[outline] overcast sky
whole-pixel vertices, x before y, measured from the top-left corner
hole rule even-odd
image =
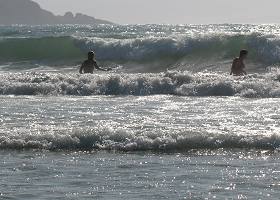
[[[220,23],[280,23],[280,0],[199,0],[33,0],[41,4],[42,8],[49,10],[57,14],[63,14],[67,11],[71,11],[75,13],[80,12],[98,18],[106,19],[121,24],[133,24],[138,23],[142,24],[151,23],[182,24],[197,24]]]

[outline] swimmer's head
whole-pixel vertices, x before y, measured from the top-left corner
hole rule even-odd
[[[88,52],[88,59],[90,60],[94,59],[95,55],[96,54],[92,51]]]
[[[249,52],[246,50],[244,49],[240,51],[240,56],[238,57],[242,58],[246,58],[247,57]]]

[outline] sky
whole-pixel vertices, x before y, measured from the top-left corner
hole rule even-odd
[[[110,21],[121,24],[198,24],[221,23],[280,23],[280,0],[33,0],[40,4],[42,8],[52,11],[55,14],[59,14],[61,15],[68,11],[75,13],[79,12],[85,14],[98,18],[110,20]]]

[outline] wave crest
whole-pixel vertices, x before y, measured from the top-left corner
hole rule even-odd
[[[227,34],[199,35],[195,37],[181,35],[173,36],[157,37],[123,38],[119,39],[113,38],[89,37],[69,37],[71,36],[59,37],[27,38],[22,38],[2,39],[0,42],[0,62],[4,63],[13,62],[13,63],[27,61],[32,64],[44,64],[48,66],[55,65],[74,65],[78,62],[84,59],[87,51],[92,50],[96,52],[98,59],[102,62],[107,62],[124,65],[128,68],[132,68],[146,64],[145,69],[141,70],[146,72],[159,71],[163,71],[167,68],[179,66],[184,70],[197,71],[202,71],[206,69],[212,69],[211,66],[221,62],[228,61],[237,55],[240,49],[247,48],[250,52],[250,62],[257,63],[261,63],[267,66],[280,63],[280,41],[278,37],[274,35],[264,35],[252,33],[247,35]],[[20,66],[25,70],[25,65]]]
[[[85,129],[75,130],[71,133],[59,132],[55,133],[51,132],[40,132],[40,134],[16,133],[3,134],[0,138],[0,149],[36,149],[59,150],[71,150],[75,151],[80,150],[109,150],[132,151],[185,151],[195,149],[218,149],[222,148],[229,149],[235,148],[248,149],[276,149],[280,147],[280,138],[278,134],[256,135],[251,136],[244,134],[235,135],[229,134],[218,134],[208,133],[204,131],[196,132],[189,130],[179,133],[173,133],[166,135],[161,132],[159,133],[137,133],[122,129],[112,129],[105,128],[97,130],[93,129]]]
[[[125,74],[127,73],[117,74],[113,73],[109,74],[91,74],[83,75],[75,74],[45,73],[6,73],[0,74],[0,95],[47,95],[51,96],[55,95],[74,95],[79,96],[102,95],[168,95],[191,96],[238,96],[250,98],[267,98],[280,97],[280,92],[279,88],[280,84],[278,75],[273,73],[262,74],[254,74],[242,77],[233,77],[226,74],[208,73],[199,73],[193,74],[189,72],[169,71],[165,73],[159,73]]]

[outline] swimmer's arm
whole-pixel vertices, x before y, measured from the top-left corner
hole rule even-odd
[[[237,59],[234,59],[233,63],[232,64],[230,75],[233,75],[233,69],[236,68],[237,63]]]
[[[83,74],[84,63],[83,63],[80,68],[79,71],[80,74]]]
[[[104,69],[99,67],[97,63],[95,62],[94,64],[96,69],[102,71],[110,71],[108,69]]]
[[[247,75],[247,71],[246,73],[245,69],[246,68],[244,64],[242,64],[242,71],[243,75]]]

